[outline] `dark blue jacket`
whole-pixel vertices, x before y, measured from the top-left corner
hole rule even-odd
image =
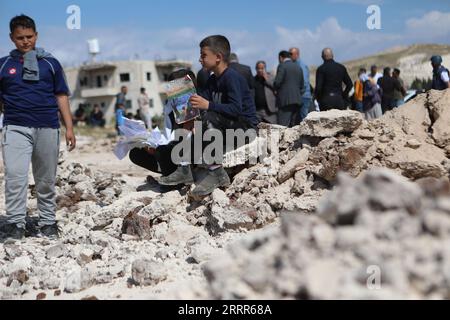
[[[255,126],[259,123],[256,114],[256,109],[253,98],[245,78],[236,71],[228,67],[222,74],[221,76],[212,75],[208,80],[206,89],[198,93],[210,102],[209,106],[209,110],[224,114],[235,119],[242,117],[246,119],[250,123]]]
[[[445,66],[440,66],[439,68],[433,71],[433,78],[432,85],[432,89],[439,90],[444,90],[448,88],[448,83],[443,81],[441,77],[441,76],[443,72],[447,72],[450,76],[449,70],[444,67]]]

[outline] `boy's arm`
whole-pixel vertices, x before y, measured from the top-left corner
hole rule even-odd
[[[73,131],[72,114],[71,116],[69,101],[68,96],[64,94],[59,94],[57,95],[56,95],[60,113],[61,113],[65,127],[66,127],[66,135],[65,133],[67,147],[68,145],[69,147],[69,152],[75,149],[76,143],[76,138]]]
[[[242,98],[240,91],[240,86],[239,81],[231,81],[227,87],[227,94],[229,102],[227,103],[216,103],[208,100],[198,95],[193,95],[190,100],[190,101],[194,108],[205,110],[209,110],[230,115],[234,117],[242,113]]]

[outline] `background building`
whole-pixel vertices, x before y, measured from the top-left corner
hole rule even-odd
[[[121,86],[128,86],[127,103],[127,112],[131,112],[135,114],[138,108],[138,104],[137,100],[139,96],[141,87],[145,87],[150,99],[150,105],[153,116],[157,116],[162,114],[165,97],[161,86],[164,81],[167,81],[168,75],[175,70],[181,68],[191,69],[192,63],[180,60],[168,61],[161,61],[139,60],[137,61],[118,61],[97,63],[93,62],[77,67],[64,69],[72,94],[70,98],[71,103],[72,113],[82,104],[88,112],[92,109],[96,103],[100,106],[105,115],[106,122],[109,123],[114,119],[114,108],[116,101],[116,96],[120,91]]]

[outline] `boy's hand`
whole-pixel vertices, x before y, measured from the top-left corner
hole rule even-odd
[[[74,150],[76,146],[76,138],[74,134],[73,130],[66,130],[66,144],[69,148],[68,151],[70,152]]]
[[[190,99],[190,102],[194,108],[202,110],[208,110],[209,106],[209,101],[198,95],[192,95]]]

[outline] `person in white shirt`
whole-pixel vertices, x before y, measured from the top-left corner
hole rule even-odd
[[[370,73],[368,75],[369,80],[370,80],[373,84],[378,85],[378,80],[384,76],[380,73],[378,73],[378,67],[375,65],[373,65],[372,64]]]
[[[140,114],[141,117],[145,124],[147,129],[152,129],[152,119],[150,111],[150,100],[146,92],[146,88],[141,88],[140,91],[140,95],[138,99],[138,103]]]

